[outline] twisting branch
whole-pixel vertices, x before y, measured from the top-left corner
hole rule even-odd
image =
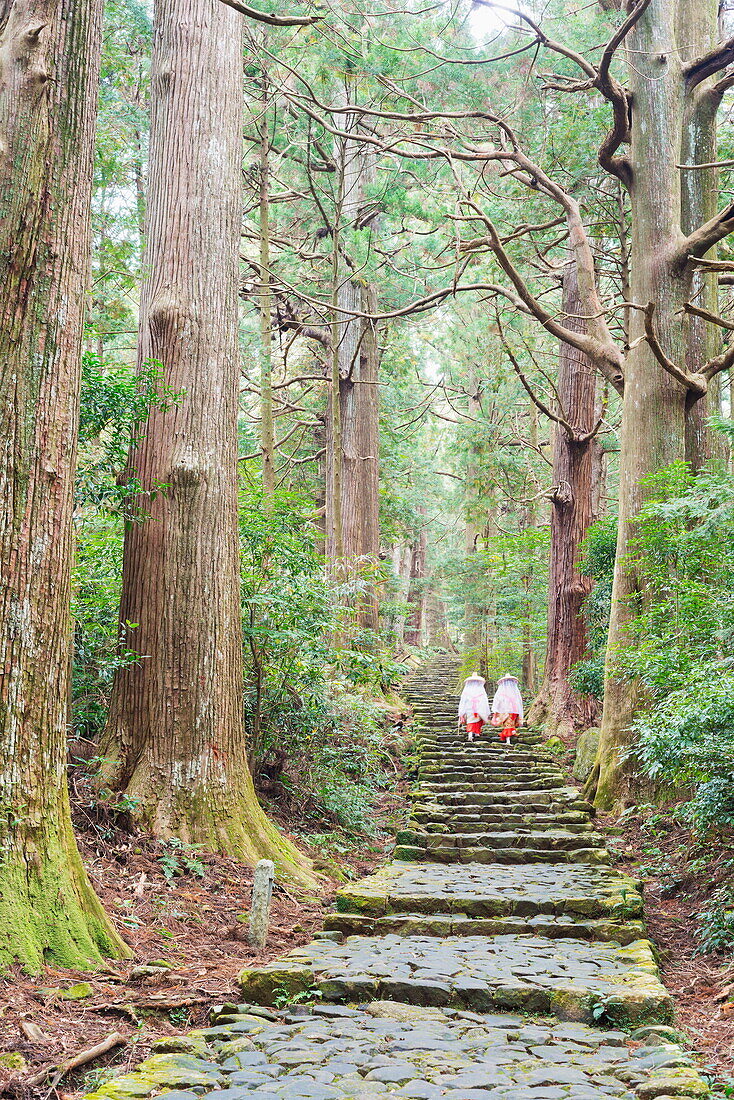
[[[694,88],[705,80],[726,68],[734,62],[734,36],[725,42],[721,43],[705,55],[693,61],[684,67],[684,75],[689,88]]]
[[[734,367],[734,342],[730,347],[721,354],[713,358],[706,363],[702,369],[702,374],[707,381],[723,371],[727,370]]]
[[[612,37],[604,50],[594,85],[613,106],[613,128],[605,138],[600,148],[598,157],[599,163],[606,171],[620,179],[626,188],[630,189],[632,182],[632,166],[628,156],[616,156],[620,145],[628,143],[631,135],[631,100],[630,96],[610,71],[612,60],[618,48],[649,6],[650,0],[640,0]]]
[[[662,347],[655,332],[654,319],[655,305],[652,301],[643,310],[645,321],[645,337],[656,359],[663,369],[673,377],[691,393],[702,396],[707,392],[708,381],[704,374],[689,374],[668,357]]]
[[[286,27],[309,26],[325,18],[321,15],[313,16],[278,16],[267,13],[243,3],[239,0],[220,0],[225,4],[244,15],[259,22],[278,27]]]
[[[696,260],[700,261],[711,248],[734,232],[734,202],[727,207],[723,209],[687,237],[680,246],[678,253],[678,262],[682,264],[691,260]]]
[[[696,306],[689,302],[683,308],[683,312],[696,316],[713,324],[728,330],[734,331],[734,323],[725,319],[718,315]]]
[[[569,422],[558,398],[560,412],[556,413],[544,402],[537,395],[529,383],[504,334],[499,315],[497,313],[497,324],[500,337],[505,351],[513,368],[525,390],[535,405],[547,418],[563,427],[570,441],[575,444],[583,444],[587,443],[596,436],[600,429],[603,421],[603,413],[591,430],[583,432]]]
[[[621,393],[624,385],[623,355],[610,334],[598,294],[593,256],[576,200],[520,151],[516,150],[490,154],[488,159],[503,160],[512,164],[522,172],[532,177],[537,188],[557,202],[565,212],[571,247],[577,267],[580,293],[587,315],[587,332],[579,333],[562,324],[549,312],[532,292],[509,256],[491,219],[472,198],[468,196],[455,169],[454,174],[458,188],[465,197],[461,199],[461,205],[470,210],[485,227],[489,244],[500,266],[513,284],[519,296],[530,312],[550,333],[586,354],[609,382]]]

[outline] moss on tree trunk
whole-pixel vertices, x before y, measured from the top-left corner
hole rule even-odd
[[[0,708],[0,966],[16,961],[35,972],[45,963],[84,967],[103,956],[130,953],[106,916],[84,872],[72,831],[65,771],[69,671],[71,530],[84,299],[89,263],[92,162],[101,38],[101,0],[34,0],[9,4],[0,40],[0,188],[5,199],[0,230],[0,481]]]

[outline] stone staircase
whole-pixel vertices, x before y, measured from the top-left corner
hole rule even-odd
[[[522,729],[514,746],[503,746],[489,726],[480,740],[469,743],[457,731],[458,662],[447,663],[416,675],[407,688],[417,730],[416,739],[420,757],[419,781],[412,793],[411,827],[398,835],[394,859],[448,863],[525,864],[530,862],[609,863],[603,839],[591,825],[592,807],[580,798],[575,788],[569,788],[564,775],[554,759],[537,751],[540,736]],[[436,687],[437,672],[443,686]]]
[[[244,1001],[216,1010],[213,1026],[166,1045],[135,1073],[102,1086],[93,1100],[141,1100],[154,1094],[169,1100],[238,1100],[242,1097],[365,1100],[375,1097],[475,1100],[673,1100],[710,1094],[672,1030],[673,1004],[659,978],[652,946],[644,937],[640,883],[610,868],[603,837],[593,826],[593,812],[532,732],[522,731],[515,746],[502,746],[492,732],[470,745],[456,728],[459,664],[445,657],[413,675],[404,688],[416,720],[417,775],[408,827],[398,835],[393,861],[367,879],[342,887],[324,929],[311,943],[263,967],[243,970],[238,979]]]

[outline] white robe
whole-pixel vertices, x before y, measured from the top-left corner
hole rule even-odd
[[[459,718],[469,718],[476,713],[485,722],[489,721],[490,715],[489,700],[482,682],[471,678],[465,683],[459,703],[458,714]]]
[[[497,691],[494,696],[492,706],[492,712],[496,714],[517,714],[521,722],[524,716],[523,703],[517,680],[511,677],[499,679]]]

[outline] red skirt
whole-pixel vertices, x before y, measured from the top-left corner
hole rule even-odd
[[[504,724],[504,728],[500,730],[499,737],[502,742],[506,741],[516,734],[517,726],[519,719],[519,714],[510,714]]]
[[[484,722],[481,718],[476,721],[472,722],[467,722],[466,728],[468,733],[476,735],[480,734],[484,724]]]

